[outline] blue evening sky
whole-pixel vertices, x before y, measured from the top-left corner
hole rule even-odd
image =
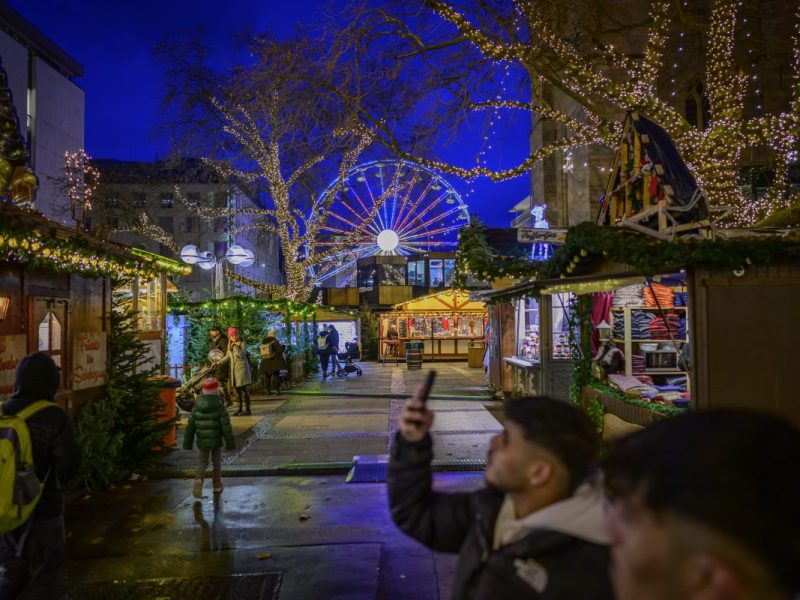
[[[222,57],[232,54],[232,36],[246,27],[278,34],[293,32],[297,23],[314,23],[321,19],[320,12],[328,2],[321,0],[297,0],[290,2],[271,0],[186,1],[162,0],[115,1],[35,0],[7,0],[9,4],[80,62],[86,73],[76,82],[86,93],[86,150],[92,157],[128,160],[150,160],[167,155],[169,148],[165,140],[154,137],[154,127],[159,118],[163,76],[161,65],[154,59],[153,46],[176,31],[206,29],[209,39]],[[529,178],[525,176],[498,185],[482,178],[470,184],[454,176],[446,177],[463,196],[471,211],[493,226],[507,226],[511,216],[507,211],[529,193]],[[514,123],[506,121],[491,149],[486,148],[489,167],[509,168],[526,154],[529,121],[521,119]],[[460,166],[469,167],[475,163],[475,151],[483,145],[484,115],[473,121],[474,131],[466,131],[456,143],[440,150],[443,156]]]

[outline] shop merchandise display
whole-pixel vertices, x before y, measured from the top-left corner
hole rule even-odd
[[[614,290],[610,316],[613,343],[622,350],[622,344],[631,345],[630,372],[608,374],[608,384],[631,397],[637,397],[644,401],[677,406],[686,406],[689,399],[689,388],[687,375],[678,364],[677,357],[688,339],[687,324],[687,314],[688,294],[685,290],[682,273],[671,276],[662,276],[659,280],[627,286]],[[626,315],[630,321],[629,331],[625,325]]]

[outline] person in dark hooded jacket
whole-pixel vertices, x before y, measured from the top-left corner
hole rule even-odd
[[[400,427],[391,450],[388,474],[389,501],[393,520],[406,533],[435,551],[459,553],[452,598],[461,599],[611,600],[613,596],[609,574],[609,539],[603,523],[604,496],[595,469],[600,440],[587,418],[568,403],[544,397],[527,397],[507,401],[505,429],[491,439],[485,476],[487,487],[471,493],[445,493],[433,491],[431,477],[432,441],[429,432],[434,413],[426,409],[419,391],[408,401],[400,417]]]
[[[80,465],[80,453],[71,416],[55,403],[34,413],[26,421],[31,438],[34,469],[39,480],[44,482],[42,494],[28,522],[6,536],[0,544],[0,598],[15,598],[24,593],[31,598],[58,598],[58,575],[63,556],[66,538],[64,520],[64,487],[76,474]],[[40,400],[54,401],[60,382],[60,369],[48,355],[39,352],[23,357],[17,368],[14,392],[2,406],[3,414],[16,414],[31,404]]]

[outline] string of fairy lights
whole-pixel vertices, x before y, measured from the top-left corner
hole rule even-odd
[[[787,205],[785,178],[788,165],[797,158],[800,135],[800,53],[798,49],[800,15],[796,15],[791,71],[793,79],[790,111],[776,114],[763,114],[764,107],[760,99],[761,88],[757,73],[747,76],[740,72],[735,59],[736,26],[743,0],[718,0],[710,13],[706,59],[705,91],[710,105],[710,120],[704,129],[693,127],[673,103],[681,101],[674,87],[667,100],[660,98],[655,88],[660,76],[669,71],[666,54],[669,41],[677,33],[677,54],[684,54],[685,36],[672,16],[672,4],[663,0],[651,5],[652,22],[642,60],[634,61],[611,45],[601,46],[601,53],[620,76],[613,76],[593,63],[573,45],[563,39],[545,23],[534,4],[517,2],[531,30],[528,43],[494,38],[471,23],[465,15],[443,0],[432,0],[429,4],[438,15],[455,26],[459,33],[486,57],[498,62],[528,65],[542,55],[558,66],[559,81],[573,97],[582,98],[586,121],[567,120],[557,110],[542,114],[561,122],[574,132],[566,142],[561,138],[545,145],[515,167],[501,170],[490,170],[484,160],[469,170],[433,161],[419,161],[424,164],[469,179],[484,175],[498,181],[521,175],[537,161],[557,150],[564,151],[565,161],[573,147],[599,143],[616,147],[619,124],[608,125],[594,105],[639,111],[660,124],[672,138],[712,205],[734,205],[733,225],[753,224],[768,212]],[[738,165],[745,150],[767,148],[776,168],[775,183],[762,199],[747,201],[737,183]],[[756,116],[747,116],[744,108],[749,86],[754,86]],[[679,59],[673,58],[671,84],[677,86]],[[491,103],[498,108],[519,108],[518,103],[497,101]],[[748,30],[744,35],[746,42],[752,38]]]
[[[74,152],[66,151],[64,155],[64,169],[67,185],[67,195],[71,203],[71,217],[81,227],[85,227],[88,221],[90,212],[92,208],[92,200],[100,180],[100,173],[91,163],[91,158],[82,148]]]
[[[170,274],[187,274],[189,269],[187,265],[156,255],[136,254],[132,249],[126,253],[104,249],[99,245],[90,242],[78,235],[58,235],[49,230],[25,227],[17,224],[4,223],[0,228],[0,256],[12,261],[44,268],[63,273],[75,273],[90,277],[98,277],[109,276],[121,279],[132,277],[152,278],[162,272]]]

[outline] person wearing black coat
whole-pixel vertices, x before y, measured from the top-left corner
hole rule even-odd
[[[327,328],[328,329],[327,342],[327,349],[331,366],[331,377],[335,374],[339,367],[338,355],[340,339],[338,331],[333,324],[329,324]]]
[[[486,488],[470,493],[444,493],[433,491],[431,477],[432,441],[429,431],[434,413],[425,409],[419,393],[407,402],[400,419],[400,427],[389,456],[388,489],[392,519],[404,532],[435,551],[459,553],[452,598],[478,600],[528,598],[547,600],[609,600],[613,598],[609,575],[609,540],[603,524],[603,495],[597,482],[595,465],[599,444],[593,427],[577,409],[566,403],[539,396],[508,401],[505,430],[492,439],[487,462]]]
[[[16,530],[5,536],[0,544],[0,598],[14,598],[23,593],[32,598],[58,598],[58,577],[66,540],[64,518],[64,487],[77,474],[80,464],[80,450],[76,437],[72,419],[60,406],[53,404],[36,412],[26,420],[31,439],[34,469],[38,479],[44,482],[43,491],[30,519]],[[60,369],[48,355],[38,352],[22,358],[17,367],[14,392],[2,406],[3,414],[17,414],[32,403],[42,400],[53,402],[60,383]]]
[[[227,363],[219,362],[214,370],[213,377],[219,381],[221,393],[224,400],[225,406],[230,407],[233,403],[228,390],[228,385],[230,368]],[[224,355],[228,353],[229,341],[227,336],[223,334],[219,326],[212,326],[209,331],[210,339],[209,351],[216,349],[221,351]]]

